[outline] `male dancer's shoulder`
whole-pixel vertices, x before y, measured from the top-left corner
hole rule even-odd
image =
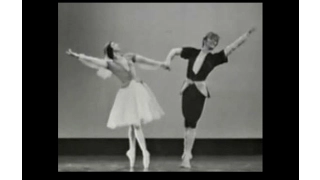
[[[184,46],[183,45],[182,50],[189,50],[194,51],[199,50],[200,52],[200,49],[195,47],[189,46]]]
[[[186,47],[182,47],[182,51],[180,56],[185,59],[191,59],[195,57],[200,51],[201,50],[194,47],[188,46],[184,46]]]

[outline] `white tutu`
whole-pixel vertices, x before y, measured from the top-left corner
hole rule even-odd
[[[136,80],[132,80],[128,86],[120,89],[117,93],[114,104],[111,110],[107,124],[107,127],[113,129],[119,127],[133,125],[139,125],[151,122],[151,121],[159,119],[164,115],[164,112],[158,103],[154,95],[150,89],[145,83],[137,82]]]

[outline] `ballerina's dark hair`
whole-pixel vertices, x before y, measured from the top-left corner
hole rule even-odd
[[[112,41],[111,41],[105,45],[104,50],[104,55],[105,55],[109,56],[107,57],[113,60],[114,58],[114,51],[112,47],[111,48]]]
[[[208,32],[205,37],[204,37],[202,42],[202,46],[204,46],[204,42],[209,38],[211,39],[211,38],[216,40],[218,43],[220,38],[219,35],[213,32]]]

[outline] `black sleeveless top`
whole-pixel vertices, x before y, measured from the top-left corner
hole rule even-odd
[[[217,66],[224,63],[228,62],[228,59],[224,52],[224,50],[221,50],[220,52],[212,54],[213,53],[208,53],[205,58],[201,67],[197,74],[194,73],[192,69],[195,61],[201,50],[199,49],[194,48],[190,47],[184,47],[182,50],[181,54],[181,58],[188,60],[187,74],[187,78],[194,81],[204,81],[212,70]]]

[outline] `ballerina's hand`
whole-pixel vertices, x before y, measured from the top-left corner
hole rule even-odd
[[[66,54],[74,57],[79,58],[79,54],[78,54],[74,52],[70,49],[69,48],[67,52],[66,50]]]
[[[160,66],[166,70],[170,71],[171,69],[169,64],[165,62],[161,64],[162,65]]]
[[[73,53],[71,49],[68,49],[68,51],[66,51],[67,56],[68,55],[72,55]]]

